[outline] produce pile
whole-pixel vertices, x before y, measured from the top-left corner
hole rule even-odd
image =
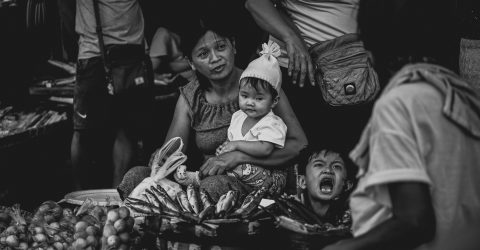
[[[140,195],[135,198],[129,197],[125,199],[125,206],[135,213],[145,216],[153,216],[176,217],[188,222],[199,224],[207,220],[211,223],[213,220],[220,221],[223,219],[237,219],[248,220],[252,219],[262,198],[267,194],[267,188],[261,188],[252,192],[245,197],[241,197],[237,191],[231,190],[224,194],[219,198],[218,202],[214,203],[205,190],[196,187],[192,185],[188,185],[186,191],[182,190],[173,195],[169,195],[165,189],[160,185],[153,185],[148,188]]]
[[[37,110],[31,112],[25,111],[16,111],[12,106],[8,106],[0,109],[0,138],[15,134],[24,132],[29,131],[61,121],[67,119],[67,115],[63,112],[59,112],[51,110],[46,110],[38,108]]]
[[[263,209],[273,217],[277,226],[298,233],[308,235],[320,234],[324,236],[333,235],[346,235],[350,234],[350,217],[348,212],[337,225],[333,225],[324,221],[316,214],[312,210],[308,208],[294,196],[283,195],[274,198],[275,203]]]
[[[16,205],[0,209],[0,249],[55,249],[59,250],[66,249],[131,249],[138,245],[140,240],[140,235],[138,231],[134,229],[134,220],[130,215],[130,211],[126,207],[112,208],[92,205],[79,207],[73,210],[69,208],[63,208],[55,202],[51,201],[46,201],[39,206],[33,215],[23,211]]]

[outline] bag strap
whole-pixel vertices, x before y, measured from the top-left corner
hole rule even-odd
[[[107,77],[111,76],[110,75],[110,68],[107,63],[107,58],[105,50],[105,46],[104,44],[102,27],[101,23],[99,7],[99,0],[92,0],[93,2],[94,11],[96,23],[96,31],[98,36],[99,46],[101,56],[106,74]]]

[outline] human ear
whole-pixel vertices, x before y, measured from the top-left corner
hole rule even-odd
[[[227,40],[231,41],[230,42],[232,46],[233,53],[236,54],[237,50],[236,52],[236,46],[235,39],[233,38],[231,38]]]
[[[271,107],[272,109],[278,104],[279,100],[279,96],[277,95],[274,99],[272,104]]]
[[[350,191],[353,187],[353,182],[349,180],[345,180],[344,183],[344,190],[345,192]]]
[[[306,189],[306,182],[305,175],[299,175],[301,174],[297,175],[297,187],[298,187],[304,190]]]
[[[188,63],[193,71],[197,70],[196,69],[192,62],[190,61],[192,60],[188,60]]]

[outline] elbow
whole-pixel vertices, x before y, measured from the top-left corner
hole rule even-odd
[[[410,243],[412,248],[416,247],[429,242],[433,240],[435,235],[436,227],[436,223],[435,218],[433,213],[429,214],[424,214],[416,218],[411,219],[407,221],[403,221],[402,223],[404,226],[404,232],[409,232]]]
[[[290,153],[293,158],[294,159],[298,159],[302,151],[308,147],[308,142],[306,138],[307,137],[299,137],[301,138],[296,139],[293,144],[291,148]]]
[[[246,9],[250,12],[252,12],[253,11],[253,7],[255,0],[251,1],[253,0],[246,0],[244,4],[245,9]]]

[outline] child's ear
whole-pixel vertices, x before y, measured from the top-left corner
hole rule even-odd
[[[297,175],[297,186],[302,189],[305,190],[306,188],[306,182],[305,175],[299,175],[301,174]]]
[[[345,180],[344,186],[344,190],[345,192],[350,191],[353,187],[353,182],[349,180]]]
[[[237,50],[236,52],[236,44],[235,39],[232,38],[231,41],[233,49],[233,53],[236,54]]]
[[[188,60],[188,63],[193,71],[197,70],[196,69],[192,62],[190,61],[192,60]]]
[[[279,96],[277,95],[274,99],[271,107],[272,109],[278,104],[279,100]]]

